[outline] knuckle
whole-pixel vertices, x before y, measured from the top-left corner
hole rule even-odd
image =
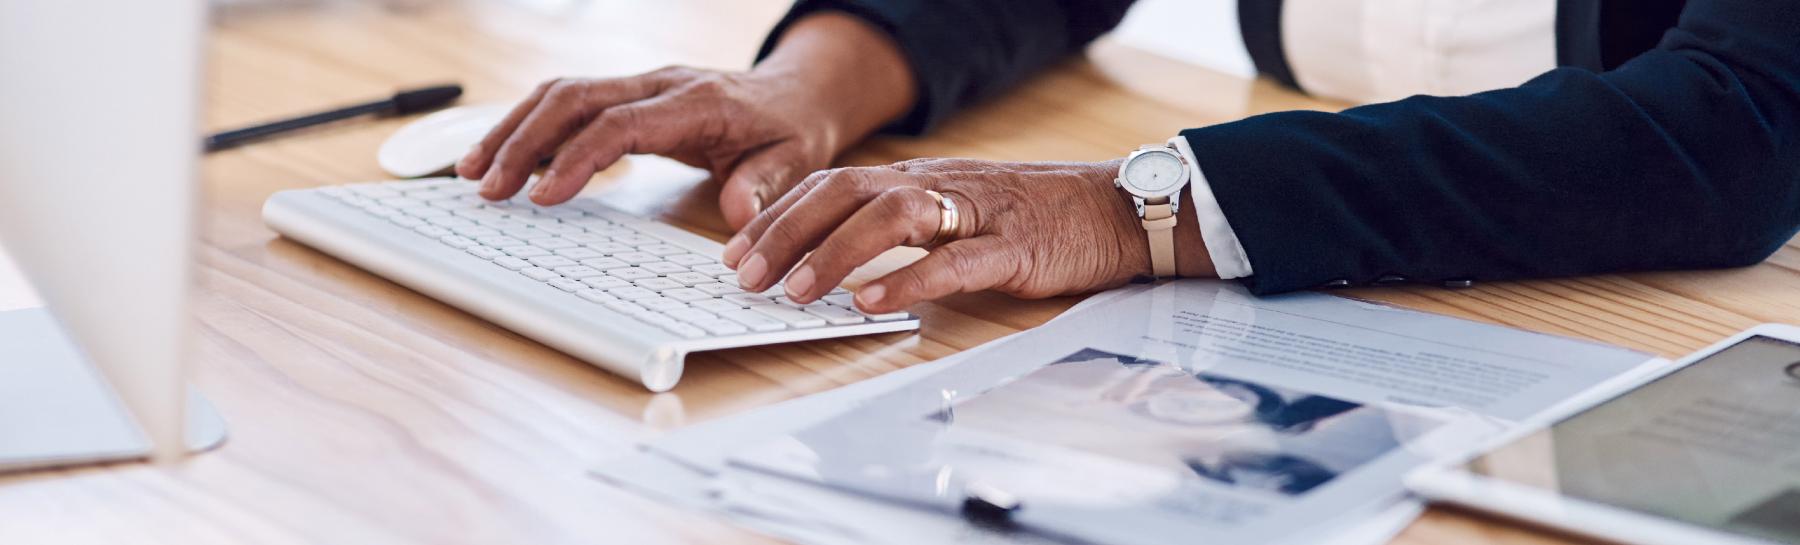
[[[643,116],[642,109],[635,106],[628,105],[609,108],[602,113],[597,125],[606,130],[628,130],[637,126],[641,123]]]
[[[797,222],[785,221],[778,219],[764,232],[763,240],[770,244],[770,249],[785,250],[798,244],[805,236]]]
[[[928,293],[929,282],[925,275],[918,271],[908,268],[896,273],[893,281],[889,284],[890,288],[900,293],[917,296]]]

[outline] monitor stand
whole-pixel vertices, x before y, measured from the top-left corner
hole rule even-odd
[[[48,311],[40,307],[0,312],[0,471],[6,471],[145,458],[152,446],[103,376],[85,359]],[[226,436],[224,421],[208,400],[189,389],[185,445],[194,453],[218,447]]]

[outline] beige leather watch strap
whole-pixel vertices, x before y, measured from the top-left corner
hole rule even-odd
[[[1158,278],[1175,277],[1177,272],[1173,234],[1173,229],[1177,222],[1170,199],[1166,198],[1145,201],[1142,224],[1147,234],[1154,276]]]

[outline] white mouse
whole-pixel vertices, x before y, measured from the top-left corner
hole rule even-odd
[[[507,104],[485,104],[449,108],[433,113],[404,126],[387,139],[379,148],[377,160],[382,169],[399,178],[413,178],[447,174],[462,157],[505,117],[513,105]]]

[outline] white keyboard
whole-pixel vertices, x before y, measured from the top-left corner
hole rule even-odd
[[[587,197],[554,207],[540,207],[521,198],[494,203],[477,196],[475,183],[447,178],[350,185],[278,192],[264,204],[264,222],[279,233],[618,374],[637,379],[652,391],[666,391],[678,382],[688,352],[918,329],[918,317],[905,313],[870,315],[853,308],[851,294],[840,289],[812,304],[798,305],[783,297],[780,285],[758,294],[741,291],[734,273],[719,262],[722,245],[669,225],[615,210]]]

